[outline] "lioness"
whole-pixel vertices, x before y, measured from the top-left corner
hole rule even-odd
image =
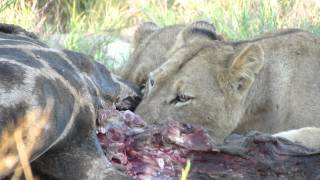
[[[219,41],[214,41],[209,38],[205,39],[192,38],[192,34],[184,41],[177,41],[174,49],[170,50],[172,53],[164,64],[151,73],[147,85],[145,97],[135,111],[149,122],[155,122],[161,119],[170,118],[177,120],[200,125],[207,128],[211,134],[221,140],[233,132],[245,132],[249,130],[256,130],[268,133],[273,133],[308,126],[320,126],[320,76],[320,38],[304,30],[291,29],[269,34],[252,40],[235,42]],[[183,37],[183,32],[179,34]]]
[[[128,63],[122,68],[120,70],[118,74],[123,78],[131,81],[137,84],[143,89],[149,73],[161,65],[167,60],[166,56],[168,52],[174,44],[180,31],[184,30],[186,38],[192,32],[193,37],[201,38],[203,36],[211,38],[212,40],[216,40],[221,39],[221,36],[216,34],[215,27],[211,24],[207,22],[203,21],[197,21],[189,25],[175,25],[169,26],[162,28],[158,27],[155,23],[150,22],[144,23],[138,27],[134,34],[133,51],[129,58]]]

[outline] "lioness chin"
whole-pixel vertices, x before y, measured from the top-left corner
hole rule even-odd
[[[136,112],[149,122],[156,122],[160,119],[172,119],[199,125],[207,128],[211,134],[217,137],[221,140],[233,132],[243,133],[249,130],[256,130],[268,133],[273,133],[308,126],[320,126],[320,80],[320,38],[313,34],[302,30],[291,29],[268,34],[252,40],[232,42],[213,40],[209,38],[193,38],[194,31],[184,38],[184,31],[180,31],[179,35],[184,41],[177,41],[171,50],[165,63],[150,73],[144,97]]]

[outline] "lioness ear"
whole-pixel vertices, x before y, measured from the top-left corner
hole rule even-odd
[[[204,39],[208,41],[215,40],[222,40],[221,36],[217,35],[216,30],[213,24],[210,23],[205,21],[197,21],[183,28],[179,33],[176,39],[176,41],[174,45],[173,45],[168,53],[168,56],[170,56],[174,51],[180,47],[181,47],[192,40],[198,40],[198,44],[199,43],[203,42],[203,38]]]
[[[257,44],[251,44],[244,48],[234,60],[233,60],[229,70],[230,76],[230,80],[232,88],[235,91],[241,95],[244,95],[250,88],[255,79],[256,76],[262,68],[264,63],[264,53],[262,48]]]
[[[152,33],[159,29],[159,28],[155,23],[151,22],[146,22],[142,24],[141,24],[136,30],[134,34],[134,40],[133,45],[134,43],[134,49],[147,37]]]
[[[196,21],[185,28],[185,29],[181,31],[181,37],[183,40],[185,42],[192,38],[197,37],[203,37],[207,38],[211,40],[220,40],[220,37],[217,35],[216,30],[213,24],[210,23],[205,21]]]

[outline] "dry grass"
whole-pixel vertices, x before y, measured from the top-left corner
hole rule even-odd
[[[29,162],[33,152],[38,149],[41,142],[40,136],[43,131],[43,129],[47,123],[49,115],[53,106],[53,99],[48,101],[49,102],[45,109],[36,109],[26,114],[22,119],[18,120],[18,122],[22,122],[17,126],[12,125],[5,129],[1,135],[0,154],[0,178],[8,175],[13,172],[12,180],[16,180],[20,178],[23,172],[26,180],[33,180],[33,177]]]
[[[60,0],[54,1],[46,7],[43,5],[40,9],[39,4],[43,0],[0,0],[4,2],[0,9],[0,21],[3,22],[18,24],[32,31],[43,33],[47,33],[51,30],[59,30],[58,26],[66,25],[65,29],[70,32],[97,33],[102,31],[119,29],[138,24],[144,21],[153,21],[161,25],[167,25],[179,23],[188,23],[200,19],[204,19],[212,22],[217,26],[217,30],[224,33],[226,37],[236,39],[250,37],[261,32],[280,28],[293,27],[298,27],[308,29],[316,32],[320,32],[320,0],[305,0],[303,1],[295,0],[231,0],[227,1],[221,0],[212,1],[208,0],[201,0],[197,1],[187,0],[152,0],[148,1],[140,0],[128,0],[124,1],[108,0],[83,0],[79,1],[73,0]],[[53,24],[43,24],[44,20],[52,19],[51,16],[56,17],[49,22]]]
[[[272,31],[283,28],[302,28],[318,34],[320,34],[320,0],[231,0],[227,1],[223,0],[200,0],[196,1],[192,0],[152,0],[148,1],[142,0],[51,0],[47,1],[43,0],[0,0],[6,2],[15,2],[0,6],[0,22],[12,23],[20,25],[31,31],[36,32],[45,39],[50,39],[51,35],[62,29],[68,33],[65,44],[65,48],[86,53],[88,48],[82,46],[82,37],[91,34],[96,34],[116,31],[124,28],[133,26],[145,21],[153,21],[161,26],[182,23],[189,23],[196,20],[207,20],[213,23],[216,27],[218,32],[223,34],[226,39],[244,39],[253,37],[263,32]],[[114,63],[108,62],[113,60],[106,56],[106,52],[102,49],[106,45],[102,45],[91,55],[99,61],[106,64],[111,70]],[[54,2],[46,8],[39,6],[40,2]]]

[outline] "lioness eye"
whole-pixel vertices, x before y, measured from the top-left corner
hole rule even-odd
[[[178,94],[177,97],[177,101],[181,102],[185,102],[193,98],[193,97],[182,94]]]
[[[174,103],[175,104],[179,102],[186,102],[192,99],[194,99],[194,97],[182,94],[177,94],[177,95],[174,99],[170,101],[170,104]]]

